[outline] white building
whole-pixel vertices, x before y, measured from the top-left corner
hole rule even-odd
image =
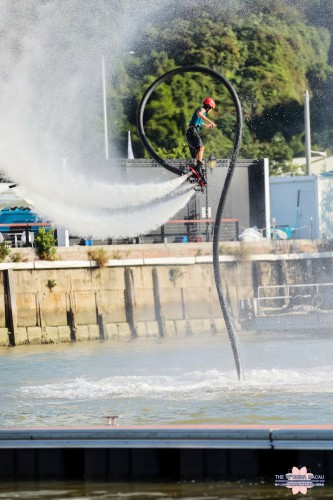
[[[333,168],[332,171],[318,175],[304,176],[274,177],[270,177],[270,197],[271,217],[272,225],[286,232],[287,236],[296,239],[310,239],[333,238]]]

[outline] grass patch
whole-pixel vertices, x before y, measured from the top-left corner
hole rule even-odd
[[[88,253],[88,258],[93,261],[97,262],[98,267],[105,267],[109,259],[106,251],[102,248],[94,250],[89,250]]]
[[[240,242],[239,245],[230,247],[232,246],[220,245],[219,248],[219,254],[222,255],[230,255],[234,256],[236,261],[238,262],[242,262],[248,259],[251,254],[251,250],[249,246],[244,242]]]

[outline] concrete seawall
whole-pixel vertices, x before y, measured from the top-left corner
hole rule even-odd
[[[27,262],[0,263],[0,345],[4,346],[31,343],[47,343],[76,341],[90,339],[117,339],[121,338],[222,333],[225,329],[217,297],[211,263],[210,244],[179,245],[134,245],[118,247],[103,247],[110,257],[105,266],[101,267],[94,261],[88,260],[87,249],[76,247],[57,251],[63,260],[55,261],[37,261],[33,249],[22,249],[22,256]],[[248,244],[236,242],[223,245],[220,259],[226,294],[231,304],[234,317],[238,317],[240,300],[252,298],[258,285],[326,282],[333,281],[333,253],[313,243],[279,244],[264,241]]]

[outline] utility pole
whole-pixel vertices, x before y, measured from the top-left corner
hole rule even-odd
[[[304,96],[304,114],[305,136],[305,143],[306,165],[306,175],[311,175],[311,136],[310,117],[309,94],[308,90],[306,90]]]

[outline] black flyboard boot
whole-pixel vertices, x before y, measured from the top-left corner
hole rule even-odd
[[[207,182],[205,172],[205,170],[201,161],[197,161],[196,169],[199,175],[205,184],[206,186]]]

